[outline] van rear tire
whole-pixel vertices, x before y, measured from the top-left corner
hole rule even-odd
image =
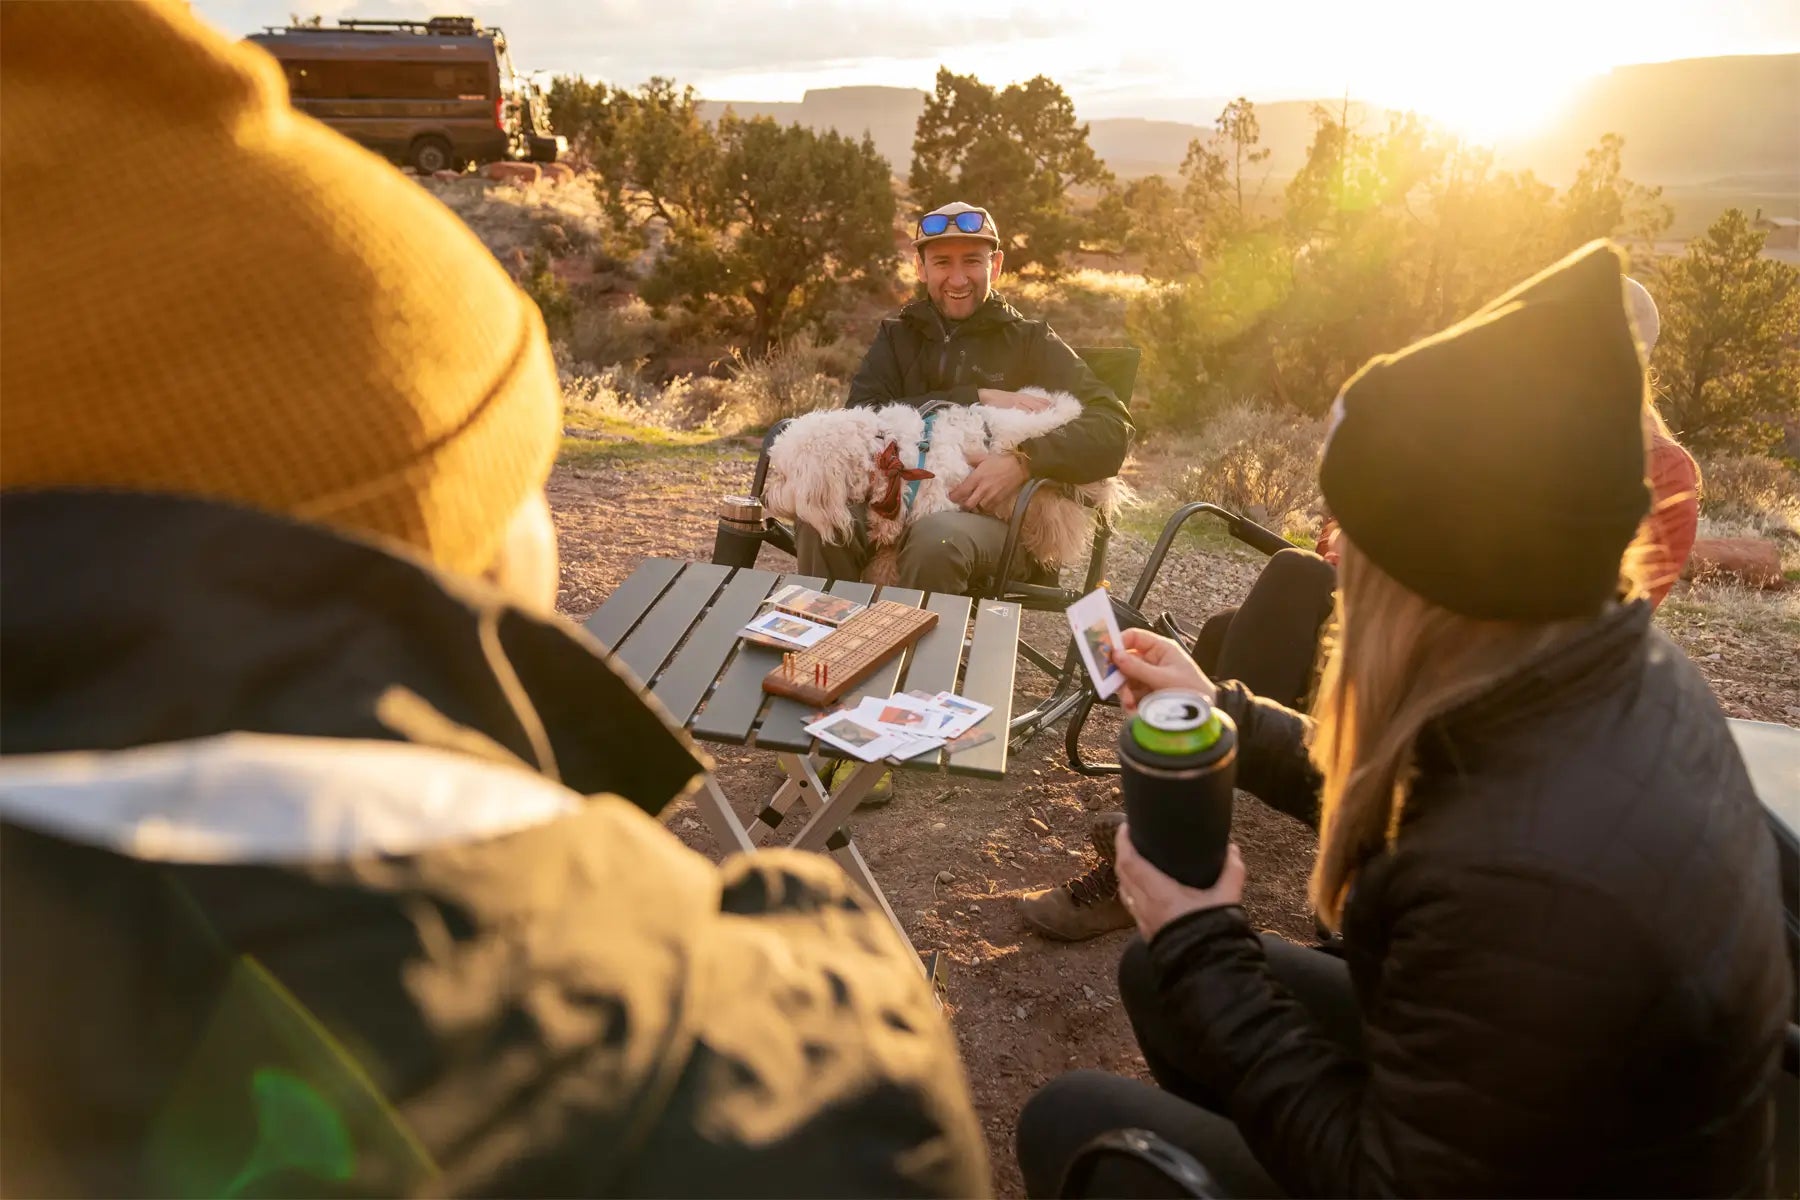
[[[454,160],[451,147],[445,139],[433,136],[426,136],[415,140],[409,149],[408,162],[419,174],[429,176],[440,170],[454,169]]]

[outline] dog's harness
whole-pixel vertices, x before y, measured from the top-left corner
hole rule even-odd
[[[908,510],[912,507],[921,481],[934,475],[924,470],[931,443],[936,411],[929,411],[924,415],[921,437],[917,444],[918,458],[916,471],[907,475],[907,481],[905,487],[905,504]]]

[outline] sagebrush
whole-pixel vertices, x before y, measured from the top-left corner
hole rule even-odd
[[[1324,434],[1324,422],[1251,402],[1242,402],[1219,409],[1189,440],[1194,464],[1182,474],[1174,488],[1178,502],[1208,501],[1275,527],[1303,526],[1320,501],[1317,483],[1318,457]]]

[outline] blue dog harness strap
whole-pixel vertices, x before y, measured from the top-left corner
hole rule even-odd
[[[931,444],[931,436],[936,414],[934,410],[924,416],[921,440],[917,443],[918,453],[917,468],[923,471]],[[913,480],[905,483],[905,506],[910,511],[922,480]]]

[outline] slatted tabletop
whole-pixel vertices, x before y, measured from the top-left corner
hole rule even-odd
[[[776,588],[793,582],[865,603],[878,599],[924,607],[939,614],[938,623],[911,648],[895,656],[839,702],[853,708],[861,698],[909,690],[954,691],[994,708],[978,728],[995,734],[990,742],[953,755],[941,751],[906,762],[907,769],[941,769],[957,774],[999,779],[1005,772],[1020,614],[1017,604],[841,581],[828,586],[812,577],[647,558],[586,623],[587,630],[612,651],[697,738],[803,754],[816,746],[803,729],[814,710],[796,701],[764,694],[760,682],[780,663],[781,651],[739,640],[737,634]]]

